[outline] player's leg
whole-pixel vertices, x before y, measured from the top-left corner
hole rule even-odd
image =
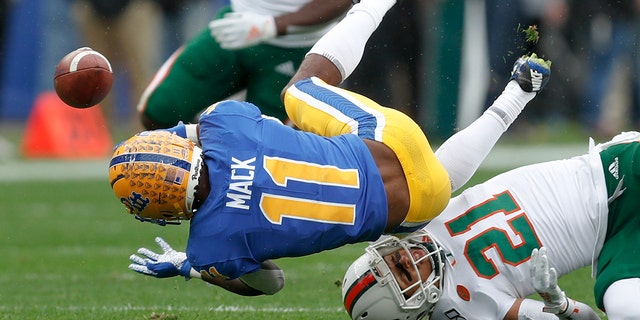
[[[111,45],[116,46],[121,52],[124,65],[127,69],[126,73],[129,84],[129,98],[127,108],[130,112],[135,112],[134,108],[148,83],[162,59],[160,54],[161,42],[162,10],[157,2],[146,1],[132,1],[121,14],[118,19],[118,23],[111,26],[117,37]],[[140,122],[134,117],[130,117],[130,123],[137,132]]]
[[[296,82],[311,77],[317,77],[329,84],[337,86],[351,74],[362,58],[367,41],[380,24],[386,12],[395,4],[396,0],[363,0],[353,6],[342,20],[319,39],[309,52],[296,73],[284,88],[281,95],[283,99],[287,89]]]
[[[533,56],[516,61],[511,79],[502,93],[481,116],[466,128],[458,132],[445,141],[436,151],[436,156],[445,167],[451,179],[452,190],[456,190],[463,186],[472,176],[498,140],[523,109],[528,102],[533,99],[538,91],[542,90],[550,74],[550,63]]]
[[[640,304],[638,304],[638,297],[640,297],[640,278],[631,278],[619,280],[609,286],[604,295],[604,305],[608,320],[631,319],[636,319],[640,313]]]
[[[332,136],[351,133],[366,139],[382,142],[393,151],[399,160],[407,180],[411,200],[408,214],[401,227],[410,228],[421,225],[435,216],[445,207],[451,194],[449,179],[446,171],[436,158],[425,135],[417,123],[400,111],[381,106],[372,100],[356,93],[330,85],[317,78],[312,78],[297,82],[285,94],[285,106],[290,119],[303,130],[326,136]]]
[[[242,89],[244,85],[244,73],[240,66],[236,51],[223,50],[211,36],[208,28],[204,28],[201,32],[192,39],[183,47],[177,50],[163,65],[158,71],[144,92],[138,104],[138,111],[145,127],[149,129],[169,127],[174,125],[179,121],[189,122],[193,121],[197,114],[210,105],[226,98]],[[227,11],[223,10],[217,15],[220,16]]]

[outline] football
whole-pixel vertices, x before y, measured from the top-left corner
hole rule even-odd
[[[102,101],[109,92],[112,86],[113,80],[113,73],[110,63],[107,58],[98,52],[88,47],[82,47],[68,54],[61,59],[56,68],[53,81],[55,90],[59,98],[69,106],[77,108],[87,108],[95,105]]]

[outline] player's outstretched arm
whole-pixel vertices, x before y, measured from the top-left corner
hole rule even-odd
[[[142,248],[138,249],[137,253],[130,256],[131,263],[129,269],[144,275],[160,278],[166,278],[178,276],[183,276],[187,281],[191,278],[198,278],[234,293],[245,296],[270,295],[274,294],[281,290],[284,286],[284,273],[276,264],[268,260],[261,263],[261,269],[255,272],[244,275],[236,279],[229,280],[224,278],[203,276],[193,268],[191,266],[184,252],[174,250],[165,240],[160,237],[156,237],[155,241],[162,248],[163,253],[157,253],[146,248]]]
[[[184,252],[176,251],[161,237],[156,237],[155,241],[162,250],[162,253],[158,253],[146,248],[139,248],[136,254],[131,255],[129,269],[142,274],[158,278],[166,278],[178,276],[184,276],[187,280],[193,277],[199,277],[199,274],[192,269]]]
[[[210,32],[223,49],[234,50],[250,47],[282,35],[308,31],[308,27],[328,22],[342,15],[351,4],[351,0],[313,0],[294,12],[287,13],[277,17],[253,12],[229,12],[223,18],[214,20],[209,23]]]
[[[274,263],[268,260],[261,263],[261,268],[255,272],[246,274],[236,279],[231,280],[214,277],[202,277],[203,280],[237,294],[245,296],[272,295],[280,291],[284,286],[284,272]]]
[[[309,27],[329,22],[344,14],[352,5],[352,0],[312,0],[294,12],[288,13],[275,17],[276,26],[279,35],[289,34],[293,34],[307,31],[305,27]]]

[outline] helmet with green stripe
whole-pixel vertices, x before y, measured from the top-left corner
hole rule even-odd
[[[109,177],[111,186],[119,200],[138,220],[152,222],[162,225],[179,223],[180,220],[189,219],[193,216],[193,206],[197,187],[203,163],[202,150],[191,141],[166,131],[147,131],[138,134],[127,140],[115,146],[109,166]]]

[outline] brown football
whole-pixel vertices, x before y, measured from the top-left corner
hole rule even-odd
[[[57,66],[54,76],[54,87],[56,92],[60,99],[70,106],[77,108],[87,108],[95,105],[102,101],[109,92],[112,86],[113,80],[113,74],[111,66],[108,60],[102,54],[87,47],[83,47],[71,52],[61,59]]]

